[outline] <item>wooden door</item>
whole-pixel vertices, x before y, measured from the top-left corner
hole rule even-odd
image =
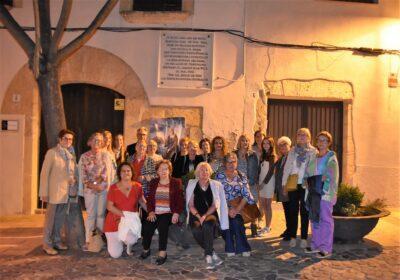
[[[333,138],[333,143],[331,149],[337,152],[340,170],[342,165],[343,133],[343,102],[333,102],[309,101],[269,99],[268,102],[268,135],[273,136],[275,140],[284,135],[289,137],[294,145],[297,130],[302,127],[306,127],[310,129],[313,138],[312,142],[315,147],[315,139],[316,134],[322,130],[325,130],[331,133]]]
[[[78,161],[81,154],[88,150],[87,141],[90,135],[94,132],[104,129],[111,131],[113,135],[119,133],[123,133],[124,117],[124,111],[118,111],[114,110],[114,99],[124,99],[122,95],[110,89],[90,84],[69,84],[61,86],[62,91],[67,124],[68,128],[76,133],[76,137],[74,143],[74,147]],[[46,151],[48,150],[43,121],[42,120],[41,125],[39,167],[40,171]]]

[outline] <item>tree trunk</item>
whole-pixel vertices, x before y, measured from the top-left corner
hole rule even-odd
[[[37,79],[38,86],[41,99],[41,105],[42,117],[44,121],[46,136],[48,147],[53,147],[57,144],[58,136],[59,131],[66,128],[66,121],[65,116],[62,96],[61,89],[59,84],[58,71],[58,66],[54,63],[48,63],[48,70],[43,73],[40,73]]]

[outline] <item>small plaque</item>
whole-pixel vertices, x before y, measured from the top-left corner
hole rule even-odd
[[[160,33],[159,57],[158,74],[158,88],[165,88],[198,89],[212,89],[213,71],[213,34],[205,32],[193,32],[169,31]]]
[[[114,110],[119,111],[123,111],[124,109],[124,103],[125,99],[114,99]]]

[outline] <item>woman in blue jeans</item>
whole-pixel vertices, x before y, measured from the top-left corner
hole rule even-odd
[[[220,181],[224,189],[227,202],[229,209],[228,213],[229,215],[229,229],[222,231],[223,237],[225,241],[225,250],[228,257],[236,256],[234,254],[240,254],[245,257],[250,257],[251,248],[247,240],[243,219],[240,213],[243,208],[247,203],[254,204],[255,202],[250,192],[247,177],[239,171],[237,169],[237,157],[235,153],[228,153],[224,158],[224,170],[216,174],[216,180]],[[240,203],[235,207],[230,206],[230,202],[238,197],[242,198]]]

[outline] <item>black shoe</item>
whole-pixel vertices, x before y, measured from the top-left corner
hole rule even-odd
[[[292,239],[288,236],[284,236],[283,239],[283,241],[289,241]]]
[[[279,236],[282,238],[284,238],[288,235],[286,230]]]
[[[165,263],[167,259],[167,255],[166,253],[165,257],[158,256],[156,260],[156,264],[159,265],[161,265]]]
[[[150,248],[147,252],[143,251],[139,257],[139,258],[143,260],[149,257],[151,253]]]
[[[250,225],[251,233],[251,237],[257,237],[258,235],[257,228],[256,224],[252,224]]]

